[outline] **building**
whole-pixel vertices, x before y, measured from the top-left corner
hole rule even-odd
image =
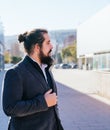
[[[10,56],[13,57],[13,56],[18,57],[23,57],[25,54],[24,49],[22,49],[22,45],[18,43],[18,35],[12,35],[10,36],[5,36],[5,50],[7,53],[7,49],[10,53]]]
[[[72,35],[71,35],[66,38],[65,37],[64,43],[64,47],[68,47],[66,46],[71,45],[74,43],[75,43],[76,39],[76,34]]]
[[[55,58],[55,62],[58,63],[62,63],[61,53],[62,49],[66,47],[71,44],[73,44],[76,39],[76,29],[71,29],[73,30],[57,30],[49,31],[49,36],[50,34],[51,41],[54,47],[53,48],[53,52],[52,50],[53,54],[54,58]]]
[[[0,20],[0,70],[4,69],[4,35],[2,23]]]
[[[77,55],[79,67],[81,69],[86,69],[101,70],[105,70],[110,71],[110,4],[103,9],[101,10],[85,22],[78,26],[77,31]]]

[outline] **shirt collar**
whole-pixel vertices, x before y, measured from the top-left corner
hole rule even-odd
[[[32,61],[36,62],[40,67],[41,69],[45,69],[47,66],[47,64],[43,64],[39,65],[39,63],[32,58],[30,57]]]

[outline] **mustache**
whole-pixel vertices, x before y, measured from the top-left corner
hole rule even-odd
[[[51,53],[52,51],[52,49],[49,49],[51,50],[47,53]]]

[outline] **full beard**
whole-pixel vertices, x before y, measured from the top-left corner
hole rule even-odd
[[[41,49],[39,56],[41,61],[41,63],[46,64],[49,66],[51,66],[52,65],[54,61],[52,57],[50,56],[45,56],[45,55]],[[51,50],[47,53],[49,54],[51,51]]]

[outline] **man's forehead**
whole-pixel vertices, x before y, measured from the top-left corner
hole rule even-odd
[[[44,37],[46,41],[50,41],[50,38],[48,34],[46,33],[45,32]]]

